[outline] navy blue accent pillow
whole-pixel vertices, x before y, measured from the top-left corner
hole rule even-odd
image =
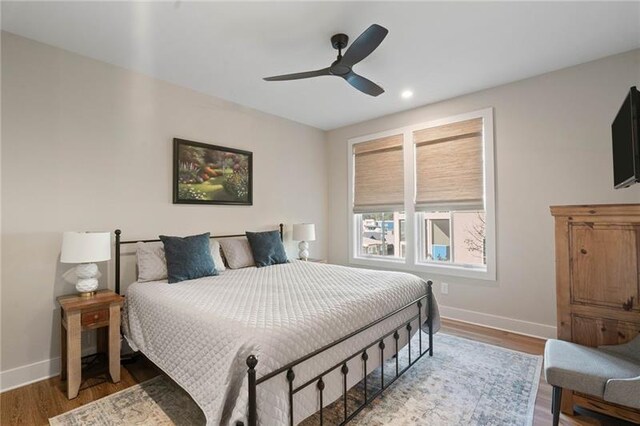
[[[277,264],[287,263],[288,259],[283,245],[281,240],[279,231],[269,231],[265,232],[245,232],[250,245],[256,266],[261,267]]]
[[[163,235],[158,236],[164,245],[168,276],[168,283],[174,283],[209,276],[218,275],[210,251],[209,241],[210,233],[184,237],[165,236]]]

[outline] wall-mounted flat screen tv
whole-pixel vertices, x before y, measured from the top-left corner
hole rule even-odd
[[[615,189],[627,187],[637,182],[640,182],[640,93],[634,85],[630,91],[612,124],[613,161],[614,177],[614,185]]]

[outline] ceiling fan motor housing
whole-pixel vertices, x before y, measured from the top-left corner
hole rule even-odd
[[[331,43],[334,49],[339,50],[344,49],[347,45],[349,40],[347,35],[345,34],[339,33],[341,34],[336,34],[331,37]]]

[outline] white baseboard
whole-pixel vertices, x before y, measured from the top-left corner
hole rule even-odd
[[[500,316],[473,311],[457,308],[439,305],[440,315],[444,318],[452,319],[478,325],[525,335],[545,339],[556,338],[557,332],[557,327],[531,322]]]
[[[53,377],[60,374],[60,357],[53,358],[14,368],[0,372],[0,393]],[[82,357],[96,353],[96,346],[84,347],[81,353]]]
[[[55,376],[60,374],[60,357],[50,359],[41,361],[0,372],[0,392],[4,392],[19,387]]]

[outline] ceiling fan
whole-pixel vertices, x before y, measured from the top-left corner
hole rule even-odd
[[[335,76],[344,78],[350,85],[364,93],[373,96],[377,96],[384,93],[384,89],[371,81],[357,74],[352,70],[353,66],[360,62],[372,53],[381,43],[388,33],[387,29],[377,24],[373,24],[368,28],[352,43],[343,56],[341,51],[348,45],[348,36],[345,34],[337,34],[331,37],[331,43],[334,49],[338,50],[338,55],[336,60],[329,67],[317,70],[276,76],[264,78],[267,81],[277,81],[294,80],[322,76]]]

